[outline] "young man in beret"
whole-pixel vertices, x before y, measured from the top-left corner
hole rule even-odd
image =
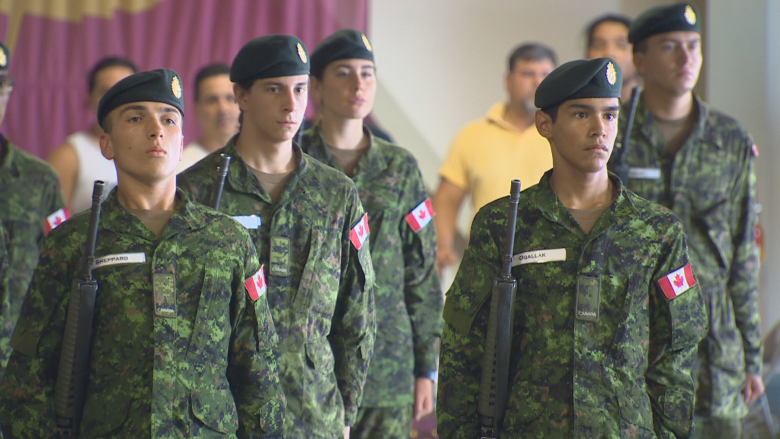
[[[510,359],[508,400],[500,438],[687,438],[691,433],[694,389],[690,374],[696,348],[706,325],[704,306],[689,264],[682,224],[669,210],[634,195],[606,167],[616,136],[622,77],[618,65],[609,58],[568,62],[551,73],[540,85],[535,95],[537,130],[550,142],[554,168],[543,176],[538,185],[520,193],[511,274],[518,280]],[[437,413],[440,438],[479,437],[477,408],[492,284],[500,269],[508,222],[509,201],[507,196],[489,204],[478,212],[473,224],[470,244],[445,304]]]
[[[231,218],[191,201],[176,186],[175,168],[182,154],[183,90],[177,73],[168,69],[134,74],[117,83],[101,99],[97,116],[104,133],[99,140],[104,157],[115,162],[119,184],[103,202],[92,273],[98,285],[85,398],[79,438],[116,437],[282,437],[284,402],[273,351],[276,335],[265,296],[256,286],[260,266],[250,235]],[[53,401],[71,287],[85,243],[90,215],[89,210],[72,218],[48,235],[11,344],[14,349],[5,379],[0,386],[0,419],[6,439],[26,437],[47,438],[59,437]]]
[[[301,146],[304,152],[351,177],[358,190],[372,230],[371,254],[376,276],[375,292],[377,328],[377,338],[357,419],[351,430],[351,438],[409,439],[413,417],[418,419],[433,410],[433,386],[437,365],[437,347],[443,323],[441,316],[443,303],[438,274],[435,268],[436,234],[432,221],[433,213],[417,162],[410,153],[375,136],[364,124],[364,119],[372,110],[376,88],[376,72],[373,49],[367,37],[358,30],[344,28],[321,42],[311,54],[312,90],[321,113],[321,120],[303,135]]]
[[[13,349],[9,345],[35,267],[38,262],[41,242],[45,234],[69,217],[56,173],[49,165],[12,144],[4,135],[0,135],[0,219],[6,231],[7,259],[8,268],[4,277],[0,281],[7,284],[5,292],[0,286],[0,380]],[[0,41],[0,124],[4,119],[15,80],[9,75],[10,55],[8,48]]]
[[[330,439],[349,434],[349,427],[354,424],[373,347],[375,332],[373,288],[374,275],[369,252],[369,224],[355,186],[347,176],[307,156],[293,140],[305,113],[309,83],[309,56],[303,44],[296,36],[270,35],[251,40],[239,51],[230,69],[235,95],[242,112],[240,133],[222,148],[178,176],[180,186],[196,200],[209,203],[217,178],[216,171],[223,153],[232,157],[221,200],[220,210],[233,216],[247,227],[257,247],[272,314],[279,336],[280,367],[287,406],[285,438]]]
[[[682,220],[690,246],[690,257],[704,296],[709,318],[709,330],[698,351],[698,363],[693,376],[697,379],[696,407],[697,423],[696,436],[703,438],[735,438],[740,436],[741,420],[747,413],[747,404],[759,397],[763,392],[759,302],[759,264],[754,232],[756,223],[755,205],[756,187],[755,160],[758,150],[749,135],[736,120],[710,107],[693,92],[702,64],[700,17],[693,5],[685,2],[650,9],[640,15],[631,26],[629,39],[633,46],[635,64],[644,81],[625,160],[630,167],[629,179],[624,183],[639,195],[672,209]]]

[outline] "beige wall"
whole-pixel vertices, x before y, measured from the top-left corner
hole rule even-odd
[[[374,117],[389,130],[400,144],[411,150],[417,157],[429,188],[434,191],[438,183],[437,171],[454,136],[466,122],[483,116],[491,104],[504,99],[503,79],[507,54],[514,46],[525,41],[541,41],[555,48],[561,63],[582,57],[584,50],[584,26],[592,19],[607,12],[616,11],[633,16],[650,7],[667,1],[611,0],[372,0],[370,9],[369,33],[376,51],[379,85]],[[780,318],[780,292],[770,286],[780,283],[780,203],[774,202],[772,189],[780,180],[772,175],[780,156],[771,147],[780,139],[780,124],[770,122],[778,119],[780,112],[769,106],[769,102],[780,102],[780,81],[767,72],[780,72],[780,30],[767,24],[780,22],[780,2],[776,0],[695,0],[704,17],[705,63],[700,92],[716,107],[739,119],[753,135],[761,147],[761,156],[758,162],[759,196],[764,208],[761,218],[766,233],[767,255],[762,271],[762,310],[765,328]],[[461,215],[460,228],[467,229],[470,211]]]

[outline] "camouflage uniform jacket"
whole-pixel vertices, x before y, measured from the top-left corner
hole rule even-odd
[[[40,243],[44,235],[44,222],[47,217],[65,205],[57,175],[48,164],[10,144],[5,137],[1,137],[0,153],[5,149],[5,157],[0,164],[0,218],[9,236],[8,251],[8,290],[4,292],[0,291],[0,379],[7,361],[11,354],[12,350],[9,344],[19,313],[39,256]]]
[[[443,301],[438,274],[435,268],[436,250],[436,233],[432,221],[415,233],[405,217],[428,198],[416,160],[409,152],[374,136],[369,132],[371,139],[370,147],[357,164],[352,178],[367,212],[372,235],[370,252],[376,276],[374,293],[376,306],[377,337],[363,393],[362,407],[392,407],[412,404],[415,374],[435,371],[437,367],[437,346],[443,323],[441,316]],[[305,153],[340,171],[344,171],[327,148],[319,124],[304,133],[301,146]]]
[[[361,221],[364,211],[353,183],[344,175],[310,158],[295,147],[300,160],[275,205],[261,186],[235,148],[235,137],[228,144],[178,176],[178,185],[196,200],[209,203],[217,180],[216,170],[223,152],[232,157],[219,210],[246,222],[265,270],[268,289],[267,297],[279,336],[280,370],[287,406],[285,438],[331,438],[343,436],[344,425],[353,425],[373,348],[376,328],[373,293],[374,277],[367,240],[358,252],[350,241],[350,231]]]
[[[698,111],[698,120],[686,142],[674,157],[669,154],[659,130],[642,97],[638,105],[630,140],[626,161],[633,169],[627,186],[641,196],[672,209],[683,222],[688,241],[691,260],[708,306],[709,332],[699,351],[700,365],[696,412],[705,416],[740,417],[748,413],[741,393],[745,380],[745,372],[760,375],[762,366],[759,302],[759,268],[755,234],[755,188],[756,180],[752,140],[735,120],[712,109],[696,96],[695,105]]]
[[[246,231],[234,220],[190,201],[179,191],[180,204],[159,238],[119,203],[114,190],[104,203],[98,233],[93,274],[98,284],[91,348],[91,359],[80,438],[113,437],[280,437],[283,425],[284,401],[273,350],[277,338],[265,296],[252,302],[243,283],[259,269],[256,251]],[[0,388],[0,418],[11,437],[57,438],[52,407],[63,334],[71,288],[87,233],[89,218],[88,210],[63,223],[44,240],[40,261],[11,343],[14,348],[6,376]]]
[[[514,245],[517,262],[524,262],[511,268],[517,287],[509,381],[511,386],[501,438],[688,438],[692,432],[694,389],[691,373],[697,344],[704,334],[706,322],[703,300],[696,286],[669,301],[657,281],[689,263],[681,222],[668,210],[621,188],[617,199],[601,216],[587,236],[549,187],[549,170],[536,186],[521,193]],[[493,278],[499,274],[507,224],[508,196],[492,202],[478,212],[472,227],[470,243],[445,303],[437,414],[440,438],[478,437],[476,413]]]

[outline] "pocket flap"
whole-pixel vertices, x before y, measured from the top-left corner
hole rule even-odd
[[[83,433],[88,432],[95,437],[100,437],[106,435],[119,428],[126,420],[130,405],[132,400],[126,396],[129,392],[124,392],[114,386],[89,395],[85,403],[83,411],[83,416],[80,425],[80,431]]]
[[[230,390],[213,390],[194,390],[191,394],[192,411],[195,417],[208,427],[216,431],[224,433],[233,433],[237,431],[239,422],[236,406],[232,394]]]

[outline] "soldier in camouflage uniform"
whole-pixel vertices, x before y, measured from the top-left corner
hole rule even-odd
[[[500,438],[687,438],[692,433],[694,386],[690,375],[697,345],[704,334],[706,323],[704,304],[690,268],[682,225],[671,211],[641,198],[622,186],[619,179],[605,169],[616,135],[621,81],[619,67],[609,58],[568,62],[549,74],[536,91],[536,129],[550,141],[554,166],[535,187],[520,193],[512,272],[518,283],[510,361],[508,402]],[[506,196],[480,209],[473,223],[469,247],[445,303],[437,414],[440,438],[478,437],[477,405],[492,284],[500,269],[510,205]]]
[[[375,331],[373,288],[374,275],[369,252],[368,223],[355,186],[347,176],[307,156],[292,140],[303,118],[308,96],[309,64],[307,51],[298,38],[285,35],[269,35],[248,42],[238,53],[231,67],[235,95],[242,112],[240,133],[222,148],[178,176],[178,185],[196,201],[209,202],[222,152],[232,157],[219,210],[233,216],[247,227],[257,248],[268,286],[268,300],[279,337],[280,369],[287,406],[285,438],[332,439],[347,434],[354,423],[374,343]]]
[[[98,234],[93,275],[98,283],[90,366],[79,438],[108,437],[282,437],[284,400],[273,353],[276,335],[263,288],[259,288],[259,262],[249,234],[233,219],[191,201],[175,187],[175,170],[182,151],[182,88],[178,75],[169,69],[134,74],[113,86],[101,100],[97,118],[106,133],[101,138],[101,148],[106,158],[115,160],[119,184],[104,201]],[[53,389],[56,378],[71,287],[86,238],[89,211],[73,217],[47,237],[21,316],[11,342],[14,349],[0,392],[0,414],[6,439],[18,437],[59,438],[52,409]]]
[[[351,438],[409,438],[413,416],[418,419],[433,410],[433,384],[435,379],[437,347],[443,323],[441,316],[443,302],[438,275],[435,268],[436,234],[431,220],[433,213],[417,162],[409,152],[374,136],[362,121],[371,112],[375,91],[375,68],[372,47],[366,36],[353,28],[338,31],[321,42],[311,54],[312,90],[322,116],[321,121],[303,135],[301,147],[307,154],[350,176],[358,189],[372,231],[371,254],[376,277],[375,293],[377,328],[377,338],[357,419],[351,430]]]
[[[8,290],[0,296],[0,378],[2,378],[6,364],[12,352],[9,343],[32,276],[39,257],[40,244],[46,230],[56,226],[58,222],[55,218],[67,219],[67,213],[56,173],[48,164],[12,145],[5,136],[0,135],[0,218],[8,234]],[[10,56],[7,47],[0,41],[0,124],[4,118],[14,81],[8,74]]]
[[[746,404],[763,394],[759,302],[759,266],[754,233],[756,222],[754,157],[758,152],[750,137],[736,120],[713,109],[693,93],[702,63],[700,17],[688,2],[650,9],[636,19],[631,27],[629,37],[634,49],[634,61],[644,81],[629,141],[626,162],[631,167],[626,185],[640,196],[672,209],[682,221],[690,244],[690,256],[707,305],[710,331],[699,346],[697,367],[696,436],[703,438],[739,438],[742,418],[747,414]],[[610,167],[616,166],[614,155]]]

